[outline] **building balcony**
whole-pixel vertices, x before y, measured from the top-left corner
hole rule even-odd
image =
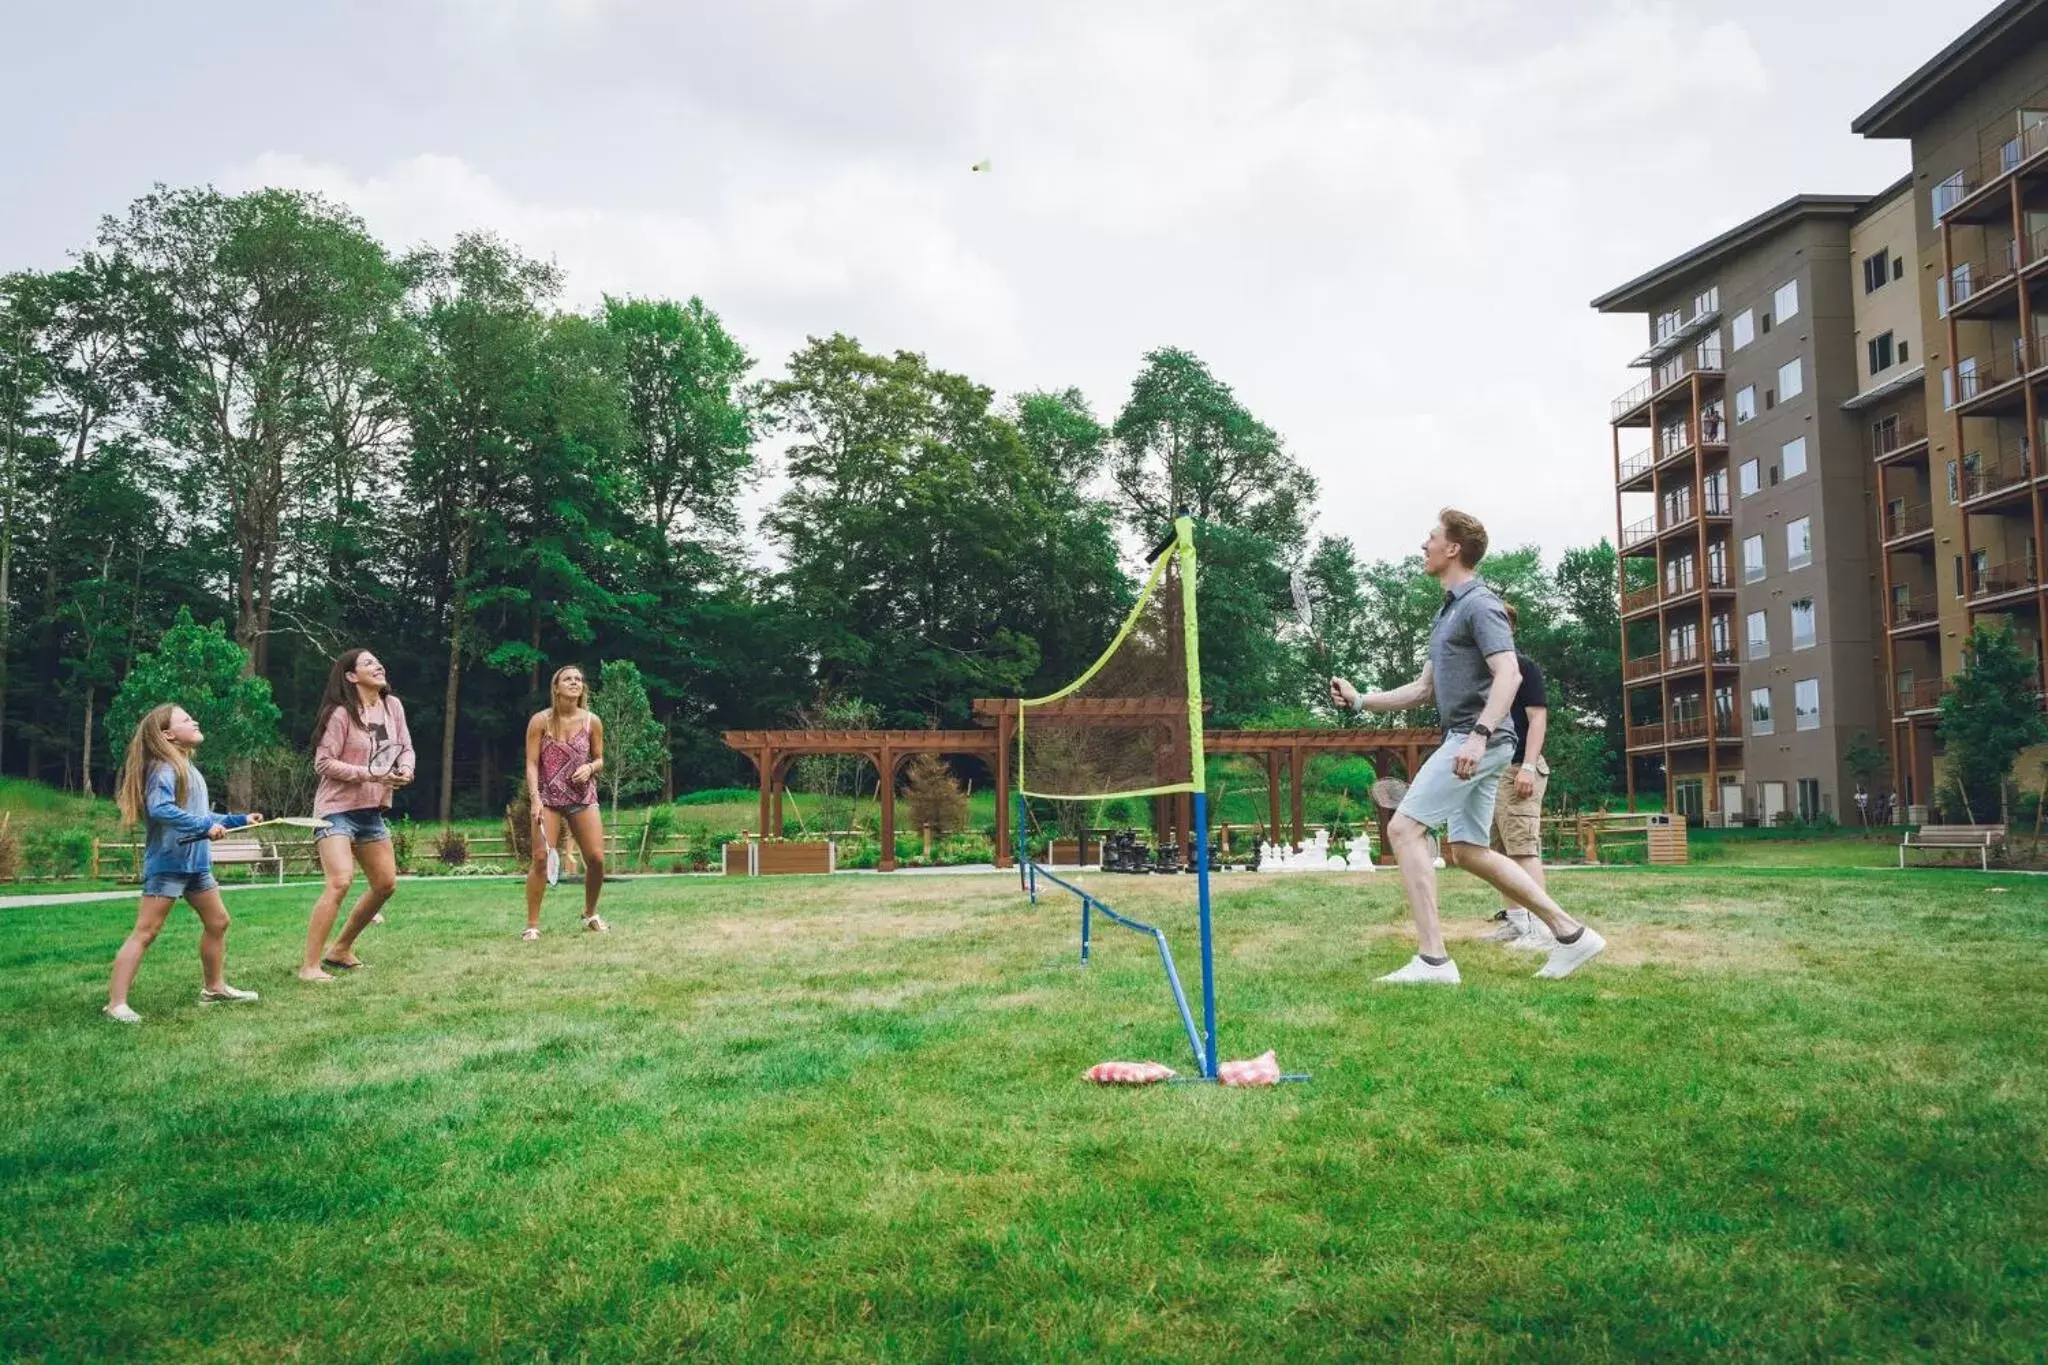
[[[1624,666],[1625,681],[1636,682],[1655,679],[1661,674],[1663,666],[1661,653],[1626,659]]]
[[[1617,475],[1617,485],[1623,491],[1646,491],[1651,485],[1649,477],[1658,460],[1653,450],[1647,449],[1621,462]]]
[[[1627,745],[1631,749],[1663,748],[1665,728],[1661,723],[1641,725],[1631,725],[1627,727]]]
[[[1901,718],[1938,711],[1940,698],[1951,690],[1951,684],[1946,679],[1927,679],[1898,687],[1895,696],[1895,715]]]
[[[1662,332],[1651,347],[1630,363],[1633,368],[1646,368],[1657,364],[1678,348],[1700,337],[1719,321],[1721,316],[1718,288],[1709,288],[1695,299],[1693,313]]]
[[[2033,557],[2027,556],[1984,568],[1971,575],[1970,603],[1974,607],[1998,600],[2035,592],[2039,583]]]
[[[2020,243],[2010,239],[2003,249],[1987,258],[1967,260],[1954,265],[1947,276],[1937,278],[1937,310],[1940,317],[1954,316],[1959,319],[1981,319],[2017,315],[2019,311],[2017,280],[2020,272]]]
[[[1938,599],[1931,593],[1913,595],[1900,594],[1893,598],[1887,624],[1891,634],[1895,636],[1939,630]]]
[[[1653,540],[1658,532],[1656,522],[1654,518],[1636,522],[1622,527],[1620,534],[1620,548],[1625,551]]]
[[[1982,223],[1997,219],[2002,220],[2010,214],[2009,189],[2011,178],[2033,179],[2048,172],[2048,125],[2037,124],[1992,146],[1976,167],[1934,187],[1930,198],[1935,222]]]
[[[1932,535],[1932,507],[1926,504],[1884,509],[1884,537],[1887,548],[1895,548],[1906,542]]]
[[[1699,431],[1696,438],[1690,422],[1661,432],[1656,449],[1657,463],[1663,465],[1678,462],[1701,450],[1725,450],[1728,439],[1727,424],[1717,413],[1704,413],[1699,423]]]
[[[2017,337],[1987,353],[1965,358],[1943,372],[1944,407],[1963,416],[1983,416],[2025,407],[2024,382],[2034,362],[2026,338]]]
[[[1924,458],[1928,451],[1928,435],[1919,423],[1901,418],[1872,429],[1872,451],[1874,460],[1881,464],[1901,462],[1917,456]]]
[[[1646,424],[1654,402],[1672,394],[1696,377],[1705,380],[1719,380],[1725,376],[1722,352],[1716,347],[1696,347],[1681,352],[1660,363],[1650,377],[1632,387],[1611,403],[1611,419],[1614,424],[1632,426]]]
[[[1620,603],[1622,614],[1627,616],[1655,609],[1661,599],[1659,586],[1654,583],[1646,587],[1630,590],[1622,595]]]
[[[1977,467],[1965,469],[1961,476],[1962,508],[1972,512],[1983,511],[2007,502],[2027,499],[2032,472],[2030,455],[2022,452],[2007,456],[1991,464],[1978,463]]]

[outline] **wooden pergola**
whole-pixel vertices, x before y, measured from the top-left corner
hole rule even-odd
[[[1018,711],[1016,699],[977,699],[972,706],[980,728],[965,730],[750,730],[725,732],[723,742],[755,763],[759,785],[759,821],[761,832],[782,829],[782,800],[790,767],[798,759],[815,755],[863,758],[876,770],[881,811],[880,871],[895,870],[895,789],[904,763],[919,754],[977,758],[993,769],[996,787],[995,863],[1003,868],[1012,865],[1011,834],[1012,763]],[[1280,841],[1280,767],[1287,765],[1292,843],[1304,839],[1303,772],[1307,761],[1320,754],[1366,756],[1384,773],[1394,768],[1409,778],[1441,740],[1434,729],[1205,730],[1206,753],[1241,755],[1264,759],[1269,809],[1268,837]],[[1156,716],[1163,727],[1162,763],[1173,764],[1171,736],[1186,713],[1185,703],[1151,699],[1077,699],[1034,710],[1034,717],[1084,725],[1096,720],[1123,722]],[[1190,795],[1154,797],[1154,833],[1189,848],[1193,821]],[[1384,848],[1384,814],[1378,819]]]

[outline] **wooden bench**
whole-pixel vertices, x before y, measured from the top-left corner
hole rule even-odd
[[[284,879],[284,860],[275,847],[253,838],[239,840],[231,834],[213,843],[211,850],[211,862],[217,866],[238,864],[251,866],[252,871],[259,870],[266,864],[275,866],[278,884],[282,884]]]
[[[1619,837],[1632,843],[1637,836],[1645,842],[1647,861],[1653,865],[1685,865],[1689,859],[1686,821],[1680,817],[1657,812],[1587,812],[1577,818],[1583,860],[1590,864],[1599,864],[1601,840]]]
[[[1899,848],[1899,867],[1905,868],[1907,849],[1925,849],[1977,851],[1980,858],[1980,869],[1987,871],[1989,854],[1994,847],[2002,848],[2007,836],[2007,827],[2002,825],[1925,825],[1915,830],[1909,829],[1902,838]]]

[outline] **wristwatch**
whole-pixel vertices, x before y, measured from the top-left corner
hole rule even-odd
[[[1490,740],[1495,734],[1494,728],[1482,722],[1475,722],[1471,728],[1471,732]]]

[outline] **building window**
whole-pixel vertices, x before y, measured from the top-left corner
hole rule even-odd
[[[1789,401],[1799,396],[1803,391],[1803,365],[1801,360],[1795,358],[1781,367],[1778,373],[1777,397],[1780,402]]]
[[[1810,778],[1797,779],[1796,786],[1797,811],[1801,820],[1809,823],[1819,818],[1823,813],[1819,780]]]
[[[1812,648],[1815,644],[1815,617],[1813,599],[1796,600],[1791,606],[1792,647],[1795,651]]]
[[[1798,314],[1800,305],[1797,280],[1786,282],[1776,290],[1774,296],[1773,310],[1776,321],[1780,324]]]
[[[1958,465],[1956,461],[1951,460],[1946,463],[1946,480],[1948,500],[1951,506],[1956,506],[1959,501],[1959,482]]]
[[[1810,564],[1812,559],[1810,517],[1802,517],[1790,523],[1786,527],[1788,570],[1801,568]]]
[[[1894,281],[1902,280],[1904,272],[1904,257],[1894,257],[1892,261],[1892,277]]]
[[[1738,350],[1745,348],[1754,341],[1756,330],[1753,310],[1745,310],[1733,318],[1731,324],[1731,340],[1733,349]]]
[[[1894,361],[1893,333],[1888,331],[1867,342],[1867,355],[1869,371],[1873,377],[1892,366]]]
[[[1763,535],[1759,534],[1745,538],[1742,543],[1744,583],[1754,582],[1763,578],[1766,574],[1764,543]]]
[[[1801,731],[1817,729],[1820,725],[1820,688],[1818,678],[1798,679],[1795,684],[1795,729]]]
[[[1892,279],[1888,250],[1882,249],[1876,253],[1865,258],[1863,262],[1863,271],[1866,294],[1876,292]]]
[[[1781,449],[1782,477],[1788,480],[1803,474],[1807,469],[1806,446],[1806,439],[1802,436],[1784,444]]]
[[[1735,421],[1738,426],[1754,419],[1757,413],[1755,387],[1746,386],[1737,392],[1735,399]]]
[[[1766,735],[1773,733],[1772,707],[1772,695],[1769,686],[1753,688],[1749,694],[1750,720],[1751,734]]]
[[[1766,612],[1761,611],[1749,612],[1746,619],[1748,654],[1752,660],[1768,657],[1769,649]]]
[[[1954,594],[1958,599],[1965,596],[1964,560],[1958,555],[1953,558],[1954,580]]]
[[[1898,341],[1896,351],[1897,363],[1902,365],[1909,362],[1909,347],[1906,341]]]
[[[1746,498],[1753,495],[1759,491],[1759,461],[1752,459],[1743,463],[1739,468],[1739,495]]]

